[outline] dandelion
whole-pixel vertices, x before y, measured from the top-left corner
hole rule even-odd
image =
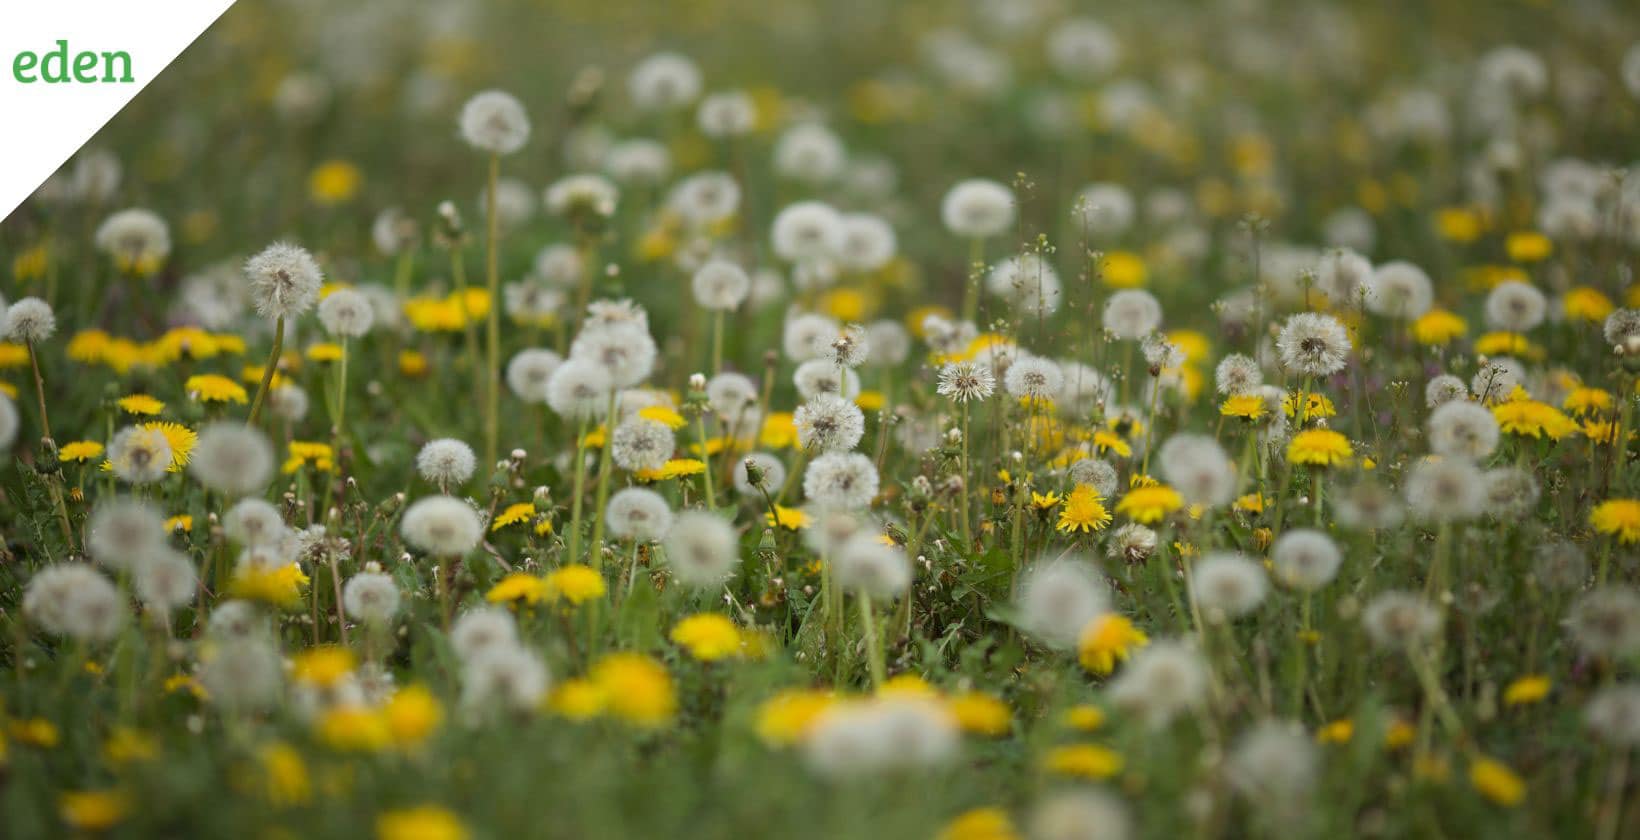
[[[669,635],[670,640],[686,649],[691,657],[703,662],[713,662],[737,656],[741,650],[741,631],[727,617],[716,613],[699,613],[685,618],[673,627]]]
[[[1599,738],[1612,746],[1620,748],[1631,748],[1640,744],[1640,687],[1632,683],[1616,683],[1597,690],[1585,705],[1583,714],[1585,725]]]
[[[1344,325],[1332,316],[1316,313],[1299,313],[1288,318],[1277,337],[1276,346],[1283,366],[1305,377],[1329,376],[1343,369],[1351,349],[1351,343]]]
[[[1572,604],[1564,623],[1574,642],[1588,655],[1618,660],[1640,650],[1640,592],[1622,584],[1599,587],[1583,595]]]
[[[514,647],[517,643],[516,623],[510,612],[497,608],[481,607],[465,611],[456,621],[450,635],[450,643],[457,655],[464,660],[474,659],[488,649]]]
[[[1232,786],[1241,794],[1264,805],[1280,808],[1293,808],[1292,798],[1308,794],[1315,784],[1319,760],[1313,741],[1304,735],[1301,727],[1282,721],[1263,721],[1238,737],[1229,758],[1227,777]]]
[[[864,415],[857,406],[835,395],[822,393],[815,396],[798,408],[794,415],[798,443],[806,450],[819,453],[845,452],[857,446],[864,434]]]
[[[1295,434],[1287,448],[1287,459],[1294,464],[1308,465],[1322,468],[1343,465],[1353,456],[1353,448],[1346,437],[1338,432],[1326,429],[1308,429]]]
[[[1405,320],[1417,319],[1429,311],[1433,300],[1432,284],[1427,274],[1420,267],[1397,259],[1378,266],[1365,286],[1364,300],[1367,308],[1378,315]]]
[[[550,688],[551,678],[545,663],[533,651],[517,646],[489,646],[465,663],[462,672],[461,706],[470,713],[480,713],[486,710],[500,708],[526,711],[535,709]]]
[[[661,469],[665,465],[675,448],[676,444],[672,430],[664,424],[639,416],[630,418],[616,426],[610,442],[612,460],[621,468],[633,471]]]
[[[1519,804],[1524,798],[1526,790],[1524,781],[1506,765],[1496,760],[1483,756],[1478,756],[1470,763],[1469,780],[1474,789],[1487,799],[1498,805],[1505,807],[1513,807]]]
[[[1310,529],[1297,529],[1284,533],[1273,545],[1271,555],[1274,574],[1278,581],[1297,590],[1309,592],[1322,588],[1334,579],[1342,560],[1341,552],[1335,543],[1322,531]]]
[[[1499,437],[1499,425],[1492,412],[1477,404],[1466,400],[1451,400],[1439,404],[1431,414],[1427,423],[1431,451],[1441,455],[1479,460],[1488,457],[1496,448]]]
[[[578,564],[567,564],[547,574],[543,586],[543,599],[549,602],[565,601],[574,607],[603,597],[606,592],[606,584],[601,573],[589,566]]]
[[[476,94],[465,103],[460,114],[459,125],[463,139],[475,148],[493,155],[509,155],[521,149],[529,137],[530,123],[522,103],[512,95],[499,90],[488,90]]]
[[[1469,519],[1480,514],[1485,503],[1484,478],[1479,469],[1465,459],[1449,458],[1438,460],[1423,460],[1414,465],[1407,475],[1404,490],[1409,509],[1420,518],[1437,522]]]
[[[31,577],[23,593],[22,611],[47,632],[91,644],[99,644],[113,640],[123,627],[127,617],[126,601],[111,582],[86,564],[61,563],[44,567]]]
[[[433,555],[444,557],[458,557],[472,551],[482,537],[483,529],[477,512],[466,503],[449,496],[432,496],[416,501],[405,510],[402,528],[405,539],[414,546]]]
[[[1093,487],[1079,483],[1066,498],[1057,521],[1056,530],[1065,533],[1090,533],[1103,530],[1111,522],[1111,516],[1102,503],[1102,498]]]
[[[173,451],[169,440],[160,428],[128,426],[118,432],[110,442],[108,448],[108,462],[115,476],[126,482],[138,485],[156,482],[164,478],[173,461]]]
[[[903,551],[896,547],[885,545],[872,534],[857,534],[843,543],[830,557],[837,585],[846,590],[855,592],[869,598],[890,599],[903,594],[911,582],[911,568]]]
[[[1165,485],[1135,487],[1130,490],[1117,502],[1115,512],[1126,516],[1135,522],[1148,525],[1158,523],[1184,505],[1184,501],[1180,493],[1173,488]]]
[[[1104,677],[1114,671],[1117,663],[1128,659],[1132,652],[1148,644],[1148,636],[1133,626],[1129,619],[1114,613],[1106,613],[1091,620],[1081,631],[1077,642],[1078,658],[1081,665],[1090,672]]]
[[[878,473],[870,458],[858,453],[833,451],[820,455],[812,460],[806,469],[803,482],[804,493],[811,501],[826,507],[847,510],[862,509],[868,507],[877,494],[879,486]]]
[[[1427,406],[1431,408],[1437,408],[1448,403],[1467,400],[1469,396],[1468,386],[1458,377],[1448,374],[1444,374],[1430,378],[1425,388],[1425,401]]]
[[[621,489],[611,496],[605,515],[611,535],[618,539],[640,542],[652,542],[662,539],[672,527],[673,514],[665,499],[659,494],[645,488],[633,487]]]
[[[1170,640],[1149,643],[1134,654],[1110,686],[1108,696],[1115,706],[1143,720],[1154,728],[1164,727],[1179,715],[1200,708],[1205,701],[1209,678],[1207,668],[1199,653],[1182,643]]]
[[[1374,644],[1390,649],[1407,649],[1419,646],[1433,639],[1441,630],[1441,615],[1435,608],[1418,597],[1408,593],[1391,591],[1379,594],[1370,601],[1362,613],[1362,621],[1368,635]]]
[[[1160,325],[1162,317],[1161,306],[1154,296],[1143,290],[1130,289],[1116,292],[1107,299],[1102,314],[1102,328],[1120,340],[1138,340],[1156,330]]]
[[[694,590],[717,586],[732,577],[739,562],[739,557],[734,528],[721,517],[701,511],[687,511],[676,516],[664,539],[664,546],[667,562],[679,583]]]
[[[121,272],[132,277],[149,276],[156,273],[172,250],[169,227],[159,215],[145,208],[128,208],[111,214],[99,225],[94,236],[95,246],[110,257]]]
[[[1261,566],[1234,552],[1217,552],[1206,556],[1196,563],[1191,583],[1192,597],[1210,618],[1215,617],[1219,620],[1238,618],[1252,612],[1263,601],[1268,589],[1267,578]]]
[[[1095,619],[1109,611],[1108,588],[1089,564],[1073,559],[1036,563],[1026,570],[1020,583],[1017,606],[1022,628],[1053,648],[1070,649],[1077,644],[1084,629]]]

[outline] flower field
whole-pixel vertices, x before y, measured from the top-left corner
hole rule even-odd
[[[834,837],[1069,840],[1195,837],[1640,837],[1640,145],[1640,12],[1620,2],[1364,3],[1013,0],[653,3],[246,0],[235,7],[0,226],[0,836],[343,838]]]

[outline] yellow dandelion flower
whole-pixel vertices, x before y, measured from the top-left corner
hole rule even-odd
[[[1021,836],[1006,812],[1000,808],[986,807],[973,809],[960,814],[948,822],[936,836],[936,840],[1018,840]]]
[[[269,802],[276,807],[290,807],[304,805],[312,799],[312,782],[306,765],[299,751],[284,742],[273,742],[261,748],[258,757],[264,778],[265,794]]]
[[[551,604],[561,600],[575,606],[603,597],[606,592],[606,584],[602,575],[596,570],[584,564],[568,564],[551,571],[544,577],[543,598]]]
[[[117,790],[101,790],[97,791],[75,791],[62,793],[58,799],[58,811],[63,823],[75,830],[87,832],[100,832],[108,830],[124,821],[130,812],[130,800],[126,794]]]
[[[356,706],[337,706],[323,711],[314,723],[314,733],[318,741],[339,752],[376,752],[387,748],[393,744],[393,734],[384,717],[377,710]]]
[[[1551,405],[1528,398],[1513,398],[1491,407],[1501,430],[1507,433],[1542,439],[1559,440],[1577,433],[1580,427],[1569,417]]]
[[[772,412],[764,419],[759,437],[760,446],[774,449],[788,448],[796,442],[796,429],[793,414],[788,412]]]
[[[606,694],[610,714],[633,725],[645,728],[657,728],[670,723],[676,711],[677,701],[671,676],[661,664],[646,656],[634,653],[615,653],[606,656],[592,666],[588,676]]]
[[[1055,774],[1093,780],[1106,780],[1120,773],[1124,765],[1122,755],[1108,748],[1093,744],[1072,744],[1054,748],[1048,751],[1043,760],[1044,769]]]
[[[99,442],[93,441],[74,441],[63,446],[59,451],[59,461],[65,463],[85,463],[102,455],[105,447]]]
[[[308,183],[309,195],[314,202],[321,205],[335,205],[350,201],[357,193],[364,177],[359,167],[346,160],[331,159],[323,162],[313,169],[309,176]]]
[[[316,342],[307,347],[305,355],[308,360],[318,363],[326,363],[340,361],[346,353],[339,343],[329,342]]]
[[[979,735],[994,736],[1008,735],[1012,727],[1012,713],[1007,704],[997,697],[977,691],[968,691],[956,695],[948,699],[945,705],[963,731]]]
[[[491,525],[491,532],[498,531],[505,527],[528,521],[534,517],[536,513],[535,505],[529,501],[510,505],[497,515]]]
[[[150,416],[157,415],[165,409],[165,403],[149,395],[139,393],[129,395],[119,398],[116,402],[117,407],[126,413],[136,415]]]
[[[103,755],[110,764],[120,765],[154,760],[159,754],[159,743],[152,735],[129,727],[119,726],[111,731],[103,746]]]
[[[683,647],[697,660],[707,662],[717,661],[738,655],[741,649],[741,633],[738,627],[725,616],[715,613],[700,613],[685,618],[672,628],[669,637],[673,642]]]
[[[1294,435],[1288,446],[1287,455],[1289,463],[1322,467],[1337,466],[1346,463],[1353,455],[1353,449],[1348,439],[1341,433],[1328,429],[1307,429]]]
[[[164,437],[171,451],[171,463],[168,472],[178,472],[188,464],[192,450],[197,442],[197,432],[179,423],[164,421],[142,423],[140,428],[152,432],[157,432]]]
[[[1066,727],[1083,732],[1092,732],[1101,728],[1106,720],[1106,714],[1100,707],[1088,704],[1079,704],[1066,710],[1062,719]]]
[[[292,677],[296,682],[322,688],[334,687],[352,674],[356,666],[356,658],[350,650],[336,645],[324,645],[300,652],[292,657]]]
[[[443,721],[443,707],[429,689],[421,684],[407,686],[397,691],[382,708],[381,715],[394,743],[400,746],[412,746],[422,743],[436,731]]]
[[[1065,500],[1055,528],[1062,533],[1089,533],[1103,530],[1111,522],[1112,518],[1096,491],[1089,485],[1077,485]]]
[[[1354,730],[1354,722],[1349,719],[1340,719],[1323,725],[1316,733],[1316,739],[1319,743],[1332,744],[1346,744],[1353,738]]]
[[[302,605],[301,589],[309,583],[309,579],[296,564],[292,563],[268,569],[251,563],[237,569],[228,585],[229,594],[237,598],[258,602],[285,609],[298,607]]]
[[[88,329],[75,333],[66,345],[65,352],[71,360],[84,364],[95,364],[102,363],[106,357],[112,342],[112,337],[105,331],[98,329]]]
[[[430,364],[426,356],[418,351],[410,350],[401,350],[397,357],[398,371],[407,378],[419,378],[425,376],[430,371]]]
[[[1079,661],[1086,670],[1097,675],[1104,676],[1113,672],[1117,663],[1126,660],[1133,651],[1148,644],[1148,636],[1136,628],[1128,618],[1114,613],[1107,613],[1091,620],[1081,631],[1078,643]]]
[[[674,430],[682,428],[686,423],[685,418],[675,410],[667,406],[657,405],[641,408],[638,413],[640,417],[661,423]]]
[[[1588,523],[1598,532],[1616,537],[1620,543],[1627,545],[1640,542],[1640,499],[1618,498],[1604,501],[1591,510]]]
[[[1600,414],[1610,411],[1614,404],[1612,394],[1607,390],[1591,387],[1579,386],[1573,388],[1563,401],[1562,408],[1578,417]]]
[[[1425,346],[1443,346],[1465,335],[1468,330],[1467,322],[1459,316],[1447,310],[1435,308],[1414,320],[1410,327],[1414,340]]]
[[[805,511],[801,509],[775,505],[774,510],[764,514],[766,524],[771,527],[778,527],[793,531],[807,529],[812,523],[812,517]]]
[[[1485,798],[1498,805],[1505,807],[1514,807],[1524,799],[1526,792],[1525,782],[1511,769],[1503,763],[1485,756],[1476,756],[1471,762],[1469,768],[1469,780],[1473,788]]]
[[[1510,260],[1517,263],[1529,263],[1541,261],[1553,253],[1553,242],[1545,235],[1535,231],[1517,231],[1509,234],[1505,241],[1505,250]]]
[[[193,516],[186,514],[182,514],[167,518],[164,523],[165,531],[173,533],[187,533],[192,531],[193,523]]]
[[[1460,244],[1467,244],[1476,241],[1483,234],[1485,227],[1484,216],[1469,207],[1455,206],[1439,208],[1436,212],[1434,221],[1437,234],[1443,239]]]
[[[1050,492],[1046,494],[1037,493],[1033,491],[1031,494],[1031,506],[1040,511],[1047,511],[1060,504],[1063,497],[1059,494],[1055,492]]]
[[[488,602],[495,603],[527,604],[532,605],[540,603],[546,596],[546,582],[544,578],[524,572],[512,572],[504,577],[487,591],[485,597]]]
[[[588,679],[574,678],[556,685],[548,694],[546,704],[548,711],[571,720],[582,721],[593,719],[602,713],[606,706],[606,698],[602,689]]]
[[[308,465],[321,472],[328,472],[334,469],[332,446],[326,443],[305,441],[292,441],[288,444],[287,453],[288,457],[282,468],[282,473],[291,474]]]
[[[1101,429],[1094,432],[1092,442],[1097,452],[1113,454],[1122,457],[1129,457],[1132,453],[1131,446],[1120,435],[1113,431]]]
[[[1290,418],[1298,419],[1302,423],[1318,419],[1330,418],[1336,415],[1336,410],[1334,404],[1326,395],[1316,392],[1308,392],[1306,396],[1304,418],[1296,418],[1295,413],[1297,409],[1297,394],[1288,394],[1283,401],[1283,412]]]
[[[1183,506],[1183,499],[1177,491],[1164,485],[1134,487],[1117,503],[1115,511],[1136,522],[1144,524],[1155,524]]]
[[[1242,418],[1250,421],[1262,418],[1268,412],[1265,400],[1260,396],[1252,394],[1236,394],[1226,398],[1220,407],[1220,416]]]
[[[1587,286],[1578,286],[1567,291],[1560,302],[1567,319],[1589,323],[1602,323],[1615,309],[1615,303],[1600,290]]]
[[[1504,689],[1503,702],[1505,706],[1512,707],[1536,704],[1546,698],[1552,687],[1552,682],[1546,675],[1530,674],[1515,679]]]
[[[1148,269],[1142,256],[1129,251],[1114,250],[1106,253],[1100,263],[1100,278],[1103,284],[1110,288],[1121,289],[1136,288],[1144,285],[1148,277]]]
[[[230,378],[216,374],[202,374],[189,377],[185,383],[185,390],[194,398],[207,403],[229,403],[244,404],[248,402],[248,396],[245,388]]]
[[[865,412],[881,411],[886,406],[886,397],[881,391],[871,390],[863,390],[855,397],[855,405]]]
[[[469,840],[471,832],[456,814],[446,809],[431,804],[411,808],[388,811],[379,814],[376,819],[376,840]]]
[[[11,342],[0,342],[0,368],[13,368],[26,366],[30,363],[27,346]]]
[[[1250,493],[1237,498],[1233,504],[1233,509],[1246,513],[1257,515],[1263,513],[1270,500],[1258,493]]]
[[[755,729],[759,738],[768,745],[779,746],[795,743],[803,738],[822,713],[838,702],[834,696],[825,692],[808,689],[793,689],[780,692],[762,703],[757,710]]]
[[[1384,744],[1387,749],[1396,750],[1404,748],[1412,744],[1416,737],[1417,731],[1416,727],[1408,721],[1397,719],[1391,721],[1386,727],[1384,735]]]

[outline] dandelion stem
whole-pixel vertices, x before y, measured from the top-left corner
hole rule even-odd
[[[862,592],[855,596],[859,607],[859,615],[865,639],[871,678],[874,689],[880,689],[885,681],[886,675],[885,659],[881,636],[877,630],[873,607],[870,599]]]
[[[591,565],[596,569],[601,570],[602,558],[602,544],[605,520],[604,509],[608,497],[611,471],[611,441],[615,416],[617,392],[611,388],[605,416],[606,436],[600,451],[599,474],[594,512],[594,529],[591,547],[593,554]]]
[[[583,495],[585,476],[585,442],[587,435],[588,418],[583,417],[578,425],[573,469],[572,490],[572,510],[569,534],[568,552],[564,562],[577,562],[579,558],[580,538],[580,526],[583,508]]]
[[[284,315],[276,317],[272,347],[267,361],[264,367],[258,389],[251,406],[247,424],[253,426],[257,423],[261,408],[268,392],[282,351],[284,332]]]
[[[500,376],[499,304],[498,295],[498,250],[499,228],[497,209],[497,194],[499,175],[499,154],[491,154],[489,163],[486,202],[487,225],[486,284],[489,300],[487,315],[487,353],[485,431],[485,470],[493,470],[497,459]]]

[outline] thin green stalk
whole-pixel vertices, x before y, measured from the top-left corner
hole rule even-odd
[[[253,426],[257,423],[262,405],[267,394],[282,351],[284,332],[284,316],[280,315],[276,318],[272,348],[264,368],[257,392],[253,400],[248,418],[247,425]]]

